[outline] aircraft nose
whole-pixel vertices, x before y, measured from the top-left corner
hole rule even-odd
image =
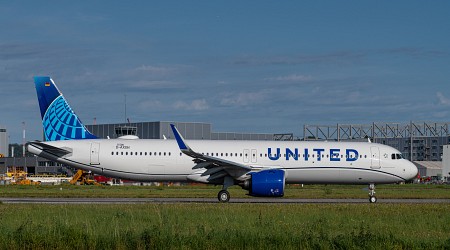
[[[405,174],[406,180],[410,180],[416,178],[418,174],[418,168],[413,163],[408,161],[408,166],[405,167]]]

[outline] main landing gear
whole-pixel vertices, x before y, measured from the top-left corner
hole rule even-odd
[[[377,199],[375,195],[375,184],[369,184],[369,202],[372,203],[376,203]]]
[[[224,203],[229,201],[230,197],[230,195],[228,191],[226,190],[221,190],[218,194],[218,198],[219,202],[220,202]]]
[[[218,198],[219,202],[224,203],[228,202],[230,199],[230,195],[228,191],[227,192],[227,188],[233,185],[234,185],[234,180],[232,177],[228,176],[226,176],[225,178],[224,176],[224,181],[222,189],[218,194]]]

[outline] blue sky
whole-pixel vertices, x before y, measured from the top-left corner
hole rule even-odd
[[[444,1],[260,1],[84,1],[16,1],[0,4],[0,61],[1,93],[0,124],[8,129],[11,142],[21,142],[22,121],[27,125],[27,140],[42,139],[39,111],[32,77],[36,75],[50,75],[83,122],[90,125],[96,117],[98,123],[124,122],[124,95],[127,95],[128,116],[132,122],[145,121],[187,121],[212,123],[215,131],[278,133],[291,132],[301,136],[303,124],[322,124],[427,121],[450,121],[450,1]]]

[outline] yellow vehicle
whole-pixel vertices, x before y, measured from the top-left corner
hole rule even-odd
[[[27,172],[24,171],[23,167],[11,167],[7,169],[9,170],[8,171],[5,176],[11,178],[11,184],[14,185],[38,185],[42,184],[39,182],[35,182],[31,180],[27,179]]]
[[[70,182],[70,184],[78,184],[79,182],[79,185],[101,185],[95,181],[92,174],[86,171],[82,170],[78,170],[75,174]]]

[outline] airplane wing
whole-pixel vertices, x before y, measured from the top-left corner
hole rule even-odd
[[[225,177],[226,176],[230,176],[234,178],[240,177],[245,174],[251,171],[252,167],[250,166],[231,161],[226,160],[219,158],[198,153],[193,150],[185,143],[184,139],[177,129],[174,124],[170,124],[181,152],[193,158],[193,160],[196,164],[193,168],[194,170],[203,168],[208,169],[200,175],[202,176],[211,176],[206,179],[211,182]]]

